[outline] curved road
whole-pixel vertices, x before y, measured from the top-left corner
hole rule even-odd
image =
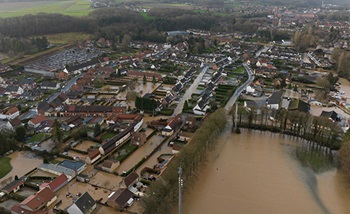
[[[248,80],[245,82],[240,86],[237,89],[230,99],[227,103],[225,107],[225,108],[227,111],[231,110],[231,109],[239,96],[244,89],[254,80],[254,75],[252,71],[248,65],[244,63],[243,66],[247,72],[248,74]]]

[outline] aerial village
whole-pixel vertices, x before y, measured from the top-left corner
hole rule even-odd
[[[111,48],[113,41],[103,39],[82,41],[66,50],[30,62],[21,70],[13,70],[10,65],[0,65],[0,128],[16,131],[23,127],[25,135],[17,151],[8,151],[6,155],[12,158],[14,170],[0,180],[0,208],[14,214],[75,213],[112,213],[125,210],[136,213],[140,210],[139,199],[145,196],[147,187],[161,175],[173,157],[190,142],[194,133],[206,116],[218,108],[225,107],[237,88],[248,80],[247,65],[254,73],[254,77],[238,98],[237,103],[249,111],[265,108],[307,112],[313,115],[329,118],[346,132],[348,128],[350,85],[345,79],[340,79],[324,97],[319,94],[319,80],[327,78],[334,63],[331,56],[334,48],[348,49],[346,37],[350,33],[347,24],[317,19],[319,10],[292,11],[276,7],[266,19],[266,26],[261,26],[261,31],[270,28],[292,31],[311,22],[317,23],[319,29],[329,33],[331,27],[339,30],[341,37],[333,44],[325,43],[312,50],[298,51],[290,40],[278,40],[264,44],[255,41],[260,35],[247,35],[239,33],[217,33],[195,30],[164,32],[170,39],[191,37],[202,38],[209,50],[202,53],[190,53],[191,45],[186,41],[162,44],[147,42],[131,41],[128,45],[133,53],[113,52]],[[22,161],[16,164],[16,158]],[[272,113],[269,119],[274,120]]]

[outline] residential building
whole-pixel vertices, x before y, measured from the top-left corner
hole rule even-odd
[[[38,116],[30,120],[29,119],[28,125],[29,127],[36,128],[38,127],[46,121],[47,121],[47,118],[43,115],[38,115]]]
[[[102,170],[107,172],[112,173],[120,164],[120,162],[116,160],[105,160],[101,165]]]
[[[280,105],[282,97],[283,92],[281,91],[275,91],[277,92],[273,92],[273,93],[268,99],[267,108],[272,109],[279,109],[280,107]]]
[[[52,181],[48,183],[44,183],[40,185],[40,189],[48,188],[52,190],[53,192],[57,192],[60,189],[65,185],[68,183],[68,178],[65,174],[61,174]]]
[[[170,136],[175,133],[176,130],[181,126],[182,120],[180,115],[176,115],[178,116],[173,117],[168,123],[166,127],[162,130],[162,135],[165,136]]]
[[[48,188],[44,188],[33,195],[28,196],[27,198],[20,203],[15,205],[11,208],[11,213],[15,214],[19,214],[30,213],[36,214],[37,212],[38,211],[50,206],[53,203],[57,200],[57,196],[55,194],[52,190]],[[46,213],[44,212],[38,212],[41,213]]]
[[[96,202],[91,196],[88,192],[86,192],[80,196],[67,210],[68,213],[71,214],[89,214],[93,212],[96,208]]]
[[[81,173],[87,168],[86,163],[85,163],[81,161],[79,161],[65,160],[61,162],[57,165],[64,167],[68,169],[70,169],[76,172],[76,174],[80,174]]]
[[[129,189],[125,188],[121,188],[114,192],[108,197],[107,204],[115,209],[123,210],[126,207],[132,204],[133,200],[134,193],[132,193]]]

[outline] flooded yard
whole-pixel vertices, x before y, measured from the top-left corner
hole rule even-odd
[[[17,201],[16,201],[12,199],[10,199],[3,202],[0,202],[0,206],[5,208],[9,210],[15,205],[21,202]]]
[[[97,143],[92,141],[84,141],[80,143],[73,148],[79,150],[83,151],[87,151],[90,147],[93,147],[97,145]]]
[[[17,151],[8,156],[11,158],[10,164],[11,164],[13,168],[4,178],[0,179],[0,181],[10,177],[12,176],[13,178],[17,175],[19,177],[23,176],[31,170],[37,167],[43,163],[42,159],[37,158],[32,152],[24,151]]]
[[[140,147],[131,155],[124,161],[121,164],[117,169],[118,174],[122,174],[124,172],[122,171],[127,171],[129,170],[137,164],[142,158],[147,156],[151,154],[154,150],[161,142],[164,138],[163,136],[158,135],[154,135],[142,146]]]
[[[58,197],[57,201],[58,201],[62,200],[62,204],[58,207],[61,209],[64,209],[71,205],[73,201],[77,199],[79,194],[83,194],[84,192],[88,192],[92,197],[92,198],[96,200],[100,200],[102,198],[101,202],[103,203],[107,201],[108,196],[111,192],[111,191],[101,188],[97,188],[87,183],[83,183],[74,181],[71,181],[71,182],[57,192]],[[68,193],[70,193],[70,196],[67,196]]]
[[[22,188],[17,192],[16,193],[22,196],[23,196],[27,197],[36,193],[37,191],[27,187],[24,187]]]
[[[85,155],[71,150],[70,150],[66,153],[69,153],[67,155],[73,158],[77,157],[82,160],[84,160]]]
[[[109,189],[114,190],[116,191],[119,187],[119,183],[122,181],[122,177],[109,173],[101,171],[98,172],[98,173],[91,178],[89,183],[93,185]]]

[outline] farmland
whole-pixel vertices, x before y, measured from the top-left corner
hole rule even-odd
[[[65,15],[76,16],[85,16],[89,14],[93,10],[90,6],[90,2],[85,0],[71,0],[69,1],[43,1],[21,2],[6,2],[0,3],[0,17],[9,17],[22,16],[28,14],[37,14],[42,12],[49,13],[60,13]]]

